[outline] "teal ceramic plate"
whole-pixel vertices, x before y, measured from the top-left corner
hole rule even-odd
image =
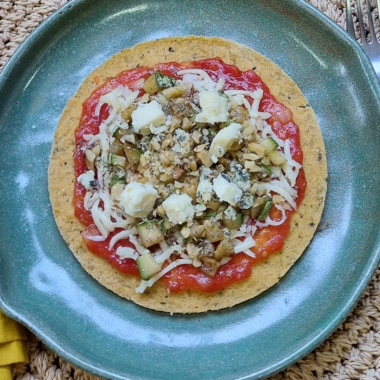
[[[74,364],[108,379],[201,380],[258,379],[279,371],[311,351],[336,328],[356,302],[373,274],[379,259],[380,189],[380,92],[376,77],[368,60],[356,43],[330,21],[301,0],[231,0],[209,1],[160,0],[154,1],[120,0],[73,0],[47,21],[21,46],[2,73],[0,80],[0,305],[6,313],[26,325],[57,353]],[[83,271],[60,236],[53,218],[48,196],[47,171],[54,130],[65,104],[89,73],[112,55],[137,43],[161,37],[190,34],[224,37],[250,46],[279,64],[298,84],[314,108],[322,130],[328,153],[329,187],[322,226],[305,253],[280,283],[253,300],[227,310],[198,315],[168,315],[144,309],[122,299],[103,288]]]

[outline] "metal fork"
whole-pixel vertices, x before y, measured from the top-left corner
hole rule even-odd
[[[370,31],[371,42],[367,41],[364,25],[363,16],[363,12],[361,7],[360,0],[356,0],[361,37],[362,42],[362,46],[365,51],[369,57],[380,81],[380,42],[378,42],[376,37],[375,30],[371,14],[369,0],[366,0],[366,4],[368,17],[368,23]],[[356,39],[351,6],[350,0],[346,0],[346,17],[347,31],[352,37]],[[380,15],[380,0],[377,0],[377,7]]]

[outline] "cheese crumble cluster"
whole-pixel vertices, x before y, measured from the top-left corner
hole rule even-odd
[[[113,236],[110,242],[111,250],[119,240],[128,239],[136,248],[118,246],[116,253],[121,259],[136,259],[143,282],[135,291],[142,292],[177,265],[191,264],[211,276],[236,253],[243,252],[250,256],[255,256],[250,249],[255,245],[253,236],[257,228],[282,224],[286,218],[286,210],[295,209],[297,193],[294,188],[300,165],[291,158],[289,140],[280,140],[265,121],[272,114],[258,111],[264,91],[225,90],[225,81],[222,77],[215,83],[205,71],[198,69],[177,71],[178,80],[157,71],[145,80],[141,80],[134,91],[122,85],[100,97],[94,115],[99,116],[103,104],[109,107],[109,117],[101,123],[98,135],[83,135],[87,143],[82,147],[88,169],[76,179],[87,189],[83,206],[90,212],[101,235],[92,238],[103,242],[117,227],[123,230]],[[272,220],[269,215],[270,207],[276,207],[283,216],[278,220]],[[141,88],[145,91],[144,96],[138,96]]]

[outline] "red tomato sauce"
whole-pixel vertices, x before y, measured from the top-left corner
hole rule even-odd
[[[121,85],[126,85],[132,90],[138,89],[142,78],[146,79],[153,71],[161,70],[164,74],[180,79],[176,74],[178,70],[189,69],[204,69],[215,82],[222,77],[226,80],[224,89],[235,89],[253,91],[261,88],[265,92],[259,106],[259,112],[269,112],[286,108],[270,94],[269,89],[252,69],[242,73],[237,67],[223,63],[220,59],[216,58],[186,63],[167,63],[159,64],[150,69],[142,67],[122,72],[114,78],[107,79],[103,85],[97,88],[83,104],[83,108],[80,123],[75,133],[76,152],[73,157],[76,178],[87,169],[82,149],[84,134],[99,134],[99,126],[109,115],[108,105],[103,105],[99,116],[95,116],[95,109],[100,97]],[[281,250],[284,244],[285,238],[289,234],[291,217],[295,211],[286,211],[286,221],[279,226],[269,226],[258,230],[254,235],[256,246],[251,249],[256,257],[252,258],[244,253],[235,254],[231,260],[220,268],[214,277],[210,277],[191,265],[178,266],[165,275],[162,279],[168,291],[173,292],[190,289],[195,289],[207,292],[213,292],[218,291],[236,282],[250,277],[255,264],[264,260],[270,255]],[[110,250],[109,243],[112,237],[121,230],[116,230],[104,241],[93,240],[93,236],[101,236],[94,223],[90,212],[84,209],[84,198],[86,190],[75,180],[73,202],[76,217],[87,227],[82,234],[85,243],[90,251],[103,257],[122,273],[139,276],[136,262],[130,258],[122,260],[116,255],[116,251],[119,246],[136,248],[127,239],[121,240]],[[297,125],[291,120],[283,124],[272,117],[265,121],[271,126],[274,133],[281,139],[289,139],[292,158],[302,165],[303,155],[300,143],[300,134]],[[306,189],[306,179],[303,169],[300,169],[296,184],[298,195],[296,201],[298,207],[301,203]],[[269,215],[274,220],[281,217],[280,212],[273,206]],[[140,96],[145,92],[140,88]]]

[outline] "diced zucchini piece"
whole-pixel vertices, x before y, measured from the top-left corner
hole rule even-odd
[[[114,155],[124,156],[124,146],[119,140],[115,139],[110,146],[109,151],[111,153],[116,154]]]
[[[251,209],[250,210],[250,216],[252,219],[256,219],[263,209],[266,202],[266,198],[264,197],[257,197]]]
[[[197,115],[197,113],[194,113],[190,118],[190,122],[192,126],[196,125],[197,123],[196,124],[195,119]]]
[[[229,239],[223,239],[220,243],[215,251],[214,250],[213,256],[217,261],[221,261],[223,257],[231,257],[234,253],[234,246],[231,240]]]
[[[148,77],[145,82],[143,88],[145,92],[152,95],[163,89],[175,86],[176,81],[175,78],[162,74],[162,72],[158,70]]]
[[[190,237],[192,237],[196,239],[199,238],[201,238],[203,233],[205,232],[205,228],[202,224],[198,224],[197,225],[196,220],[190,228]]]
[[[223,212],[222,223],[223,225],[230,230],[234,230],[240,228],[244,221],[244,215],[241,213],[237,213],[235,219],[228,219],[224,213]]]
[[[167,230],[163,222],[161,222],[160,225],[161,231],[164,236],[166,235],[167,231]]]
[[[126,163],[126,158],[122,156],[117,155],[113,153],[109,153],[108,158],[108,163],[111,165],[123,167],[125,167]]]
[[[217,215],[216,211],[212,211],[208,213],[205,214],[205,216],[204,214],[202,218],[205,219],[209,219],[215,217]]]
[[[137,259],[137,265],[142,279],[144,280],[148,280],[156,274],[161,270],[160,266],[156,261],[153,256],[150,252],[146,252]]]
[[[111,175],[115,175],[115,176],[120,178],[123,177],[125,178],[126,173],[124,168],[120,166],[109,166],[110,171]]]
[[[222,204],[218,201],[209,201],[207,204],[207,208],[208,208],[214,211],[218,210],[218,209]]]
[[[112,176],[111,174],[110,185],[111,188],[115,185],[119,183],[125,184],[126,178],[125,176],[120,176],[113,174]]]
[[[264,164],[262,164],[261,167],[261,169],[263,173],[264,174],[268,175],[272,174],[272,171],[270,167]]]
[[[264,139],[260,144],[262,146],[266,149],[267,153],[268,153],[277,148],[278,147],[278,143],[271,137],[268,137]]]
[[[205,220],[204,223],[206,239],[210,242],[213,243],[222,240],[224,237],[224,232],[219,222],[214,223],[209,220]]]
[[[263,145],[262,147],[261,145],[254,142],[247,144],[247,146],[248,150],[253,153],[255,154],[260,158],[261,158],[265,155],[266,149]]]
[[[262,156],[261,163],[267,166],[268,166],[272,163],[271,162],[268,156],[267,155],[263,157]]]
[[[265,220],[267,216],[268,216],[273,203],[273,201],[271,197],[266,197],[266,202],[260,214],[257,219],[260,221],[261,221]]]
[[[277,150],[272,150],[274,151],[269,152],[268,156],[273,164],[279,166],[280,166],[287,162],[286,158],[281,155]]]
[[[200,268],[202,272],[210,276],[210,277],[214,277],[218,270],[221,264],[216,260],[210,257],[206,256],[205,257],[201,257],[200,260],[202,262],[202,266]]]
[[[120,127],[118,127],[114,132],[112,136],[116,138],[118,140],[122,139],[120,138],[122,137],[129,132],[128,130]]]
[[[163,89],[175,86],[176,82],[176,79],[170,76],[165,75],[160,71],[156,71],[155,73],[155,77],[157,84],[161,90],[162,89]]]
[[[153,94],[157,93],[160,89],[156,81],[155,74],[154,72],[153,74],[148,77],[145,81],[143,88],[145,92],[149,94]]]
[[[142,245],[148,248],[149,247],[160,242],[164,240],[164,235],[161,229],[161,226],[156,223],[157,222],[152,221],[148,221],[146,222],[140,223],[137,227],[137,228]]]
[[[129,164],[132,166],[137,165],[138,165],[140,161],[140,157],[142,153],[137,147],[127,144],[124,148],[124,152]]]
[[[219,208],[217,209],[216,213],[218,214],[223,212],[227,209],[227,205],[225,204],[221,204]]]

